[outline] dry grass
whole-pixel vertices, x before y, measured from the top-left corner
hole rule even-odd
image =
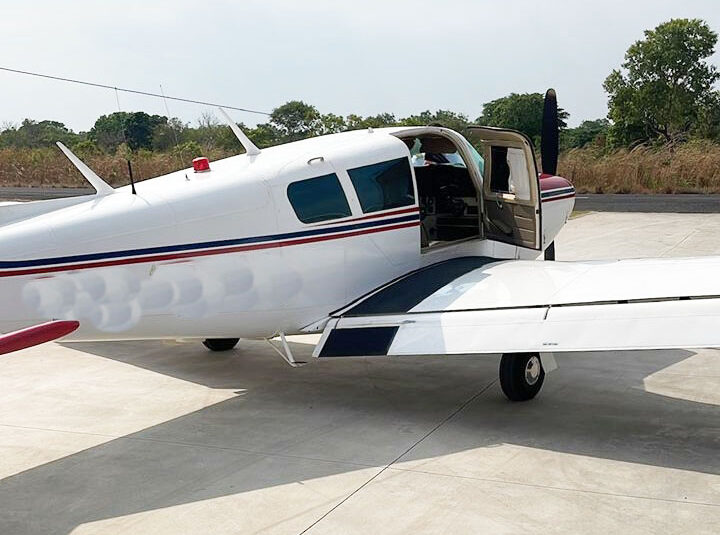
[[[37,149],[22,149],[6,148],[0,150],[0,187],[88,187],[88,183],[58,149],[49,148]],[[137,181],[165,174],[173,171],[191,166],[192,158],[198,155],[182,155],[166,153],[141,152],[132,157],[133,175]],[[122,156],[110,155],[79,155],[98,175],[114,186],[124,185],[129,182],[126,160]],[[204,154],[214,160],[228,155],[215,151],[209,151]]]
[[[559,163],[559,174],[571,180],[579,192],[590,193],[720,193],[720,145],[697,142],[680,146],[673,151],[662,149],[637,148],[631,151],[624,150],[605,155],[594,149],[575,149],[562,154]],[[87,187],[87,182],[57,149],[7,149],[0,149],[0,186],[37,187]],[[190,166],[195,155],[141,152],[133,156],[133,171],[138,181]],[[95,172],[113,185],[128,184],[126,161],[121,156],[101,155],[80,155]],[[218,151],[204,151],[213,160],[229,155]]]
[[[578,149],[569,151],[561,155],[558,171],[560,175],[571,180],[579,192],[588,193],[720,193],[720,145],[704,142],[694,142],[678,147],[673,151],[667,148],[657,149],[639,147],[630,151],[625,150],[603,155],[592,149]]]

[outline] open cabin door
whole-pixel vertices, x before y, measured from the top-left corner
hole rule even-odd
[[[467,138],[484,158],[483,183],[483,221],[485,238],[510,243],[518,246],[537,250],[541,250],[541,209],[539,181],[532,144],[526,136],[516,131],[489,127],[470,127]]]

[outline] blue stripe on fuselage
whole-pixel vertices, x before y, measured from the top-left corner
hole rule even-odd
[[[372,221],[328,228],[329,227],[280,234],[196,243],[155,247],[69,256],[40,259],[7,261],[0,261],[0,269],[9,269],[44,266],[100,260],[165,253],[188,251],[267,242],[343,232],[418,220],[420,215],[416,213],[396,218],[377,221]]]
[[[565,188],[551,191],[541,192],[541,198],[547,198],[556,196],[561,195],[565,195],[575,193],[575,187],[568,187],[570,188]]]

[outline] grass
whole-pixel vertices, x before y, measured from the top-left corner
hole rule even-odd
[[[606,154],[592,148],[571,150],[561,154],[558,173],[573,182],[579,193],[720,193],[720,145],[707,142],[692,142],[678,147],[673,151],[666,148],[652,149],[643,147]],[[56,148],[24,149],[6,148],[0,150],[0,186],[33,187],[87,187],[87,182]],[[190,166],[193,155],[141,151],[133,157],[133,172],[138,181]],[[123,156],[96,154],[92,155],[80,155],[93,170],[112,185],[128,184],[127,164]],[[230,155],[216,150],[212,150],[205,153],[212,160]]]
[[[641,147],[631,150],[623,150],[607,154],[603,154],[593,149],[576,149],[561,154],[557,172],[572,181],[579,193],[720,193],[720,145],[707,142],[693,142],[677,147],[673,151],[667,148],[657,149]]]
[[[88,183],[59,150],[54,148],[25,149],[5,148],[0,150],[0,187],[88,187]],[[187,155],[141,151],[132,157],[133,174],[136,181],[147,179],[191,166],[192,158],[198,155]],[[129,184],[127,162],[122,156],[101,154],[89,155],[78,154],[85,163],[97,174],[113,186]],[[231,155],[213,150],[204,154],[213,160]]]

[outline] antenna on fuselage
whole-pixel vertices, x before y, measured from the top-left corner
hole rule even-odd
[[[261,150],[253,143],[225,111],[222,107],[218,107],[218,109],[221,113],[230,127],[236,137],[244,148],[248,156],[254,156],[260,154]]]
[[[56,142],[57,145],[64,154],[78,170],[91,184],[96,191],[98,195],[104,195],[114,193],[115,189],[108,184],[93,171],[73,153],[63,144],[60,142]]]

